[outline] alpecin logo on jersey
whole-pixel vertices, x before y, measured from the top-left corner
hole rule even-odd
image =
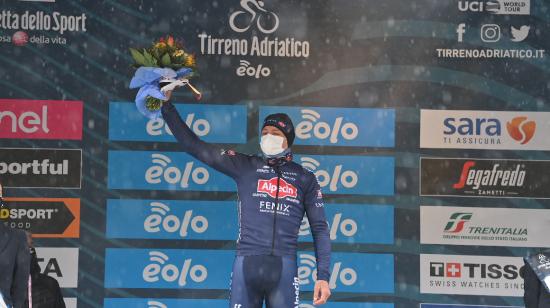
[[[258,180],[257,192],[262,193],[266,193],[273,198],[277,198],[277,182],[278,180],[276,176],[268,180],[261,180],[263,179]],[[281,177],[279,180],[279,197],[280,199],[288,197],[297,198],[297,191],[296,187],[291,184],[287,182]]]

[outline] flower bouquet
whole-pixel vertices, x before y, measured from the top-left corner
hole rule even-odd
[[[181,86],[188,86],[198,101],[201,97],[201,93],[194,87],[190,84],[189,79],[196,76],[196,64],[194,55],[190,54],[185,51],[181,42],[177,41],[171,36],[167,36],[166,38],[162,38],[153,44],[150,48],[141,50],[130,48],[131,55],[135,62],[134,67],[138,68],[137,69],[130,83],[130,89],[139,88],[135,101],[137,107],[140,112],[152,120],[161,117],[161,112],[162,102],[169,100],[165,93]]]

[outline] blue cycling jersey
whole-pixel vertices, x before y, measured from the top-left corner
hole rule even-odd
[[[233,178],[237,182],[239,201],[239,234],[237,242],[237,255],[243,256],[262,255],[285,256],[296,256],[298,234],[302,219],[307,214],[313,238],[317,261],[317,279],[329,281],[330,251],[331,251],[329,234],[320,187],[313,173],[305,169],[299,164],[283,159],[266,161],[263,157],[243,154],[232,151],[224,151],[199,139],[183,121],[172,103],[168,102],[162,106],[162,115],[174,135],[186,152],[217,170]]]

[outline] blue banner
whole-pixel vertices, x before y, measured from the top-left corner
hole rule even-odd
[[[421,305],[420,303],[420,308],[523,308],[523,306],[499,306],[475,305],[471,305],[451,304],[428,304],[422,303]]]
[[[395,109],[338,108],[308,107],[261,106],[259,112],[259,124],[263,123],[263,119],[269,114],[282,112],[288,114],[291,118],[295,127],[296,138],[294,143],[298,145],[319,145],[342,146],[383,147],[394,147],[395,143]]]
[[[110,199],[107,202],[107,219],[106,234],[108,238],[157,239],[226,240],[236,240],[238,231],[237,205],[235,201],[185,201],[163,200],[132,200]],[[394,239],[394,206],[378,205],[340,204],[324,204],[328,220],[331,240],[336,243],[387,244],[392,244]],[[308,220],[304,218],[301,225],[299,241],[312,242]]]
[[[229,177],[217,171],[187,154],[182,152],[127,151],[109,151],[108,156],[108,189],[115,189],[171,190],[210,191],[236,191],[236,186],[233,180]]]
[[[354,156],[316,155],[296,155],[293,160],[300,164],[305,168],[312,171],[316,175],[320,185],[324,194],[346,194],[369,195],[394,195],[394,170],[395,163],[393,157],[375,156]]]
[[[245,105],[223,105],[201,104],[178,104],[175,105],[183,120],[201,139],[207,142],[218,143],[246,143],[247,139],[247,111]],[[111,102],[109,105],[109,140],[122,141],[177,142],[167,125],[163,119],[151,120],[139,113],[134,103],[118,102]]]
[[[187,308],[191,307],[196,308],[225,308],[229,307],[229,300],[213,299],[177,299],[155,298],[106,298],[104,302],[104,308]],[[330,302],[326,305],[332,308],[394,308],[394,303],[356,303]],[[312,304],[302,303],[298,308],[316,308]]]
[[[378,205],[344,204],[325,204],[325,210],[329,225],[329,229],[331,241],[337,243],[362,244],[394,244],[394,206]],[[313,241],[308,221],[304,219],[300,229],[300,241],[311,242]]]
[[[235,251],[217,250],[143,249],[106,249],[105,268],[105,288],[148,288],[171,289],[228,289]],[[332,253],[330,288],[338,292],[375,293],[394,293],[394,257],[390,254]],[[316,264],[314,254],[310,252],[299,252],[297,263],[301,290],[312,292],[316,275]]]

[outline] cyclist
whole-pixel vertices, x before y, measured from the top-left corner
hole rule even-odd
[[[234,262],[232,276],[230,302],[230,308],[261,308],[265,300],[267,307],[283,308],[299,306],[299,282],[297,275],[296,255],[298,232],[305,212],[308,218],[312,232],[317,263],[317,279],[314,289],[314,305],[324,304],[330,295],[329,285],[330,241],[321,191],[314,174],[292,161],[291,147],[295,137],[293,125],[290,118],[285,114],[271,114],[263,121],[261,141],[262,156],[240,154],[232,150],[222,150],[199,139],[181,118],[173,104],[168,101],[162,105],[162,115],[175,137],[183,147],[184,151],[235,180],[238,188],[239,233],[237,243],[237,255]],[[166,95],[169,99],[172,91],[167,91]]]

